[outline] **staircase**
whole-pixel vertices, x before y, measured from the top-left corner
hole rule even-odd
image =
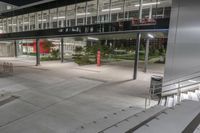
[[[198,89],[194,90],[192,90],[185,92],[183,92],[180,94],[180,102],[184,100],[200,101],[200,90]],[[169,107],[173,107],[178,104],[179,98],[178,98],[179,96],[176,94],[168,96],[166,96],[162,97],[159,103],[159,105]]]

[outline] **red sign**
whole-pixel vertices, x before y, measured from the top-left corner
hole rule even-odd
[[[100,66],[101,64],[101,54],[100,50],[98,50],[97,55],[97,66]]]

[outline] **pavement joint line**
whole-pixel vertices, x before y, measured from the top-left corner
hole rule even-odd
[[[108,81],[100,79],[93,78],[85,77],[81,77],[83,76],[79,77],[79,78],[84,79],[95,81],[106,83],[108,82]]]
[[[88,91],[94,88],[96,87],[94,87],[90,89],[75,95],[64,99],[62,99],[58,102],[51,104],[43,108],[40,107],[39,110],[33,112],[24,116],[14,120],[2,125],[0,125],[0,127],[4,127],[19,120],[21,120],[27,117],[31,116],[36,113],[46,110],[51,107],[57,104],[62,103],[62,102],[70,99],[75,96],[79,95]],[[32,105],[36,106],[33,104],[31,103],[31,106]],[[21,99],[20,99],[20,100],[24,101]],[[29,103],[30,105],[30,103],[28,102],[26,103]],[[51,112],[54,113],[56,112]]]
[[[8,96],[10,97],[6,96],[5,98],[0,99],[0,107],[9,103],[17,99],[19,99],[19,97],[17,96]]]
[[[72,68],[74,69],[86,71],[100,73],[98,72],[102,72],[97,70],[92,70],[85,68]]]

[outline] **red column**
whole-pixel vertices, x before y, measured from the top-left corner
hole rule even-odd
[[[101,53],[99,49],[97,52],[97,66],[100,66],[101,64]]]

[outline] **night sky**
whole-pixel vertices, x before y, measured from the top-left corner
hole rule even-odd
[[[43,1],[41,0],[0,0],[0,1],[8,3],[13,5],[20,6],[26,5],[29,4],[36,2]]]

